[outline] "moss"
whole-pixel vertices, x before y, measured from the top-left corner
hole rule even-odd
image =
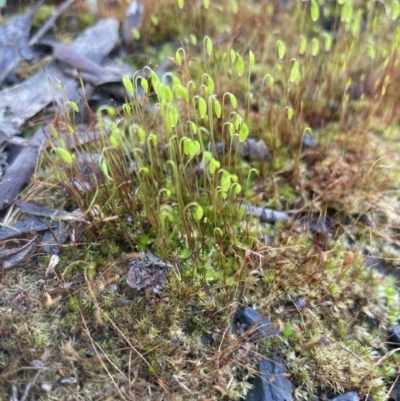
[[[381,356],[388,352],[382,328],[398,321],[398,295],[395,281],[365,267],[362,256],[365,249],[379,249],[390,262],[398,258],[398,251],[384,242],[395,240],[398,211],[391,206],[398,194],[390,190],[398,179],[398,161],[392,150],[398,118],[393,110],[399,91],[390,52],[395,40],[388,22],[378,27],[361,2],[353,2],[354,14],[363,9],[365,31],[357,33],[357,21],[341,23],[331,51],[322,50],[323,27],[311,20],[306,3],[297,3],[289,13],[262,3],[237,2],[237,14],[228,0],[212,1],[209,10],[188,1],[181,12],[174,1],[147,1],[141,37],[149,59],[130,60],[135,65],[161,64],[166,55],[171,56],[172,88],[159,84],[153,74],[150,90],[141,101],[159,109],[159,114],[149,113],[133,100],[117,110],[110,110],[107,123],[111,128],[111,139],[99,121],[102,143],[88,146],[85,151],[102,154],[103,181],[95,181],[88,192],[79,191],[72,185],[79,166],[69,165],[50,151],[37,170],[35,180],[26,197],[50,184],[44,203],[51,207],[63,207],[64,195],[51,186],[62,180],[70,197],[70,207],[82,209],[90,225],[78,244],[66,246],[52,278],[42,279],[50,258],[40,254],[37,268],[9,271],[3,280],[5,313],[0,315],[0,356],[1,378],[8,387],[33,380],[31,360],[41,360],[46,368],[39,377],[55,385],[47,400],[66,397],[91,400],[96,393],[110,399],[145,398],[145,394],[162,392],[165,399],[192,399],[191,392],[206,397],[238,399],[244,394],[254,356],[240,357],[246,339],[232,334],[231,317],[239,303],[256,307],[281,327],[282,337],[253,343],[255,356],[279,350],[289,368],[297,399],[326,399],[336,392],[355,391],[378,400],[385,398],[386,380],[392,380],[398,356],[387,354],[386,370],[374,361],[376,344],[381,344]],[[168,271],[168,283],[160,294],[134,290],[125,283],[128,269],[122,254],[150,250],[174,265]],[[319,237],[304,225],[266,224],[244,215],[240,203],[300,212],[299,216],[328,216],[339,223],[337,228]],[[264,140],[273,157],[269,163],[242,159],[228,151],[218,160],[205,150],[208,143],[223,142],[232,150],[232,135],[249,132],[252,138]],[[319,144],[313,149],[304,149],[301,142],[304,133],[313,132]],[[299,62],[301,78],[298,85],[290,80],[294,57]],[[330,9],[331,17],[340,21],[340,7],[328,2],[320,11]],[[175,45],[157,46],[178,36],[184,50],[177,57]],[[62,386],[59,380],[79,376],[79,386]],[[371,214],[374,227],[359,225],[362,214]],[[311,39],[321,40],[319,55],[311,55]],[[299,55],[301,36],[307,39],[306,54]],[[277,56],[277,41],[284,43],[286,56]],[[184,38],[192,33],[199,43],[187,45]],[[274,238],[271,245],[260,240],[266,232]],[[387,14],[375,9],[376,17],[384,23]],[[370,73],[371,56],[375,51],[374,74]],[[36,386],[32,396],[46,398]],[[205,36],[221,41],[210,46]],[[354,96],[359,87],[364,88],[362,97]],[[251,69],[251,53],[255,56],[256,65]],[[217,35],[228,32],[228,41]],[[301,298],[306,306],[296,304]]]

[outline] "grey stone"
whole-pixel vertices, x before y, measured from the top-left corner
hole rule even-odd
[[[281,358],[274,354],[267,360],[260,361],[257,367],[258,374],[248,381],[254,386],[247,394],[244,401],[292,401],[292,384],[286,376],[286,369]]]

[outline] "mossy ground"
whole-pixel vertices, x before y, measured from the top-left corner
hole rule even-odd
[[[211,1],[208,10],[199,2],[187,2],[181,11],[175,1],[146,1],[141,46],[153,46],[179,38],[185,51],[171,52],[172,94],[154,78],[148,91],[144,83],[133,79],[134,90],[143,89],[140,102],[127,96],[126,106],[108,111],[112,140],[105,135],[103,118],[98,119],[103,143],[89,146],[86,150],[103,154],[105,182],[94,182],[91,189],[80,193],[70,182],[78,172],[73,160],[57,158],[57,150],[41,160],[35,178],[23,197],[48,206],[80,207],[91,224],[79,243],[65,246],[53,276],[44,277],[50,258],[40,253],[20,268],[3,274],[1,282],[0,335],[0,399],[7,399],[13,386],[21,392],[31,381],[30,398],[48,400],[239,399],[245,392],[256,356],[279,350],[295,386],[294,399],[320,400],[350,390],[378,401],[386,398],[388,381],[396,379],[398,356],[389,354],[384,329],[399,319],[397,281],[365,266],[365,253],[383,257],[395,267],[399,264],[398,243],[398,123],[399,89],[397,47],[400,32],[397,26],[398,4],[363,1],[288,2],[288,10],[277,1]],[[127,266],[121,254],[150,249],[175,266],[169,270],[168,283],[159,296],[150,291],[137,292],[126,285]],[[325,235],[312,234],[305,224],[272,225],[244,216],[237,204],[241,203],[330,217],[338,224]],[[279,326],[283,338],[252,343],[249,339],[232,333],[231,318],[239,304],[255,307]],[[218,162],[207,153],[203,143],[230,142],[230,128],[236,136],[247,130],[251,138],[266,142],[272,156],[270,162],[246,161],[229,153]],[[308,150],[302,147],[302,138],[311,131],[319,145]],[[125,155],[133,147],[138,167],[133,172]],[[206,161],[199,178],[186,167],[194,166]],[[69,199],[55,186],[61,176],[66,184]],[[272,244],[260,240],[265,233],[274,236]],[[41,387],[44,382],[53,385],[48,395]],[[159,64],[159,54],[143,65]],[[59,381],[76,377],[77,382],[62,385]],[[142,105],[160,104],[152,113]],[[59,130],[74,120],[57,122]],[[304,299],[305,307],[298,307],[297,300]]]

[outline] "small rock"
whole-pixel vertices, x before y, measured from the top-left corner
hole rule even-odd
[[[207,336],[201,339],[202,344],[206,346],[210,346],[213,342],[213,339],[211,337]]]
[[[42,382],[41,385],[41,389],[46,392],[49,393],[52,389],[52,384],[49,382]]]
[[[295,301],[294,305],[295,303],[296,308],[301,309],[305,308],[307,305],[307,301],[303,298],[299,298]]]
[[[308,224],[310,231],[315,233],[318,234],[322,234],[324,235],[328,233],[332,228],[334,224],[334,222],[330,219],[325,216],[322,216],[315,219],[309,221]]]
[[[400,327],[398,326],[392,326],[387,329],[388,335],[388,341],[390,346],[398,348],[400,344]]]
[[[42,362],[44,361],[38,360],[34,360],[31,362],[31,366],[35,368],[44,368],[45,366],[46,365]]]
[[[312,148],[316,146],[317,144],[317,143],[313,135],[309,134],[305,134],[302,139],[302,145],[306,148]]]
[[[286,369],[281,358],[274,354],[267,360],[262,361],[257,365],[258,374],[248,381],[254,386],[247,394],[244,401],[292,401],[293,399],[291,394],[292,390],[292,384],[286,376]]]
[[[96,351],[94,347],[91,345],[89,345],[86,349],[86,357],[90,358],[96,355]]]
[[[359,218],[357,222],[357,223],[365,226],[372,227],[373,224],[369,216],[365,214],[362,214]]]
[[[246,331],[253,327],[252,333],[265,338],[281,334],[276,327],[268,318],[264,317],[257,311],[251,308],[247,308],[239,307],[237,310],[233,319],[233,323],[234,329],[238,326],[242,326],[245,331]]]
[[[334,398],[329,400],[330,401],[359,401],[359,397],[357,393],[355,392],[349,392],[344,394],[343,394]]]
[[[213,157],[218,158],[222,157],[224,153],[225,149],[224,143],[222,142],[218,142],[212,143],[210,142],[207,147],[207,150],[212,152]]]
[[[250,161],[266,162],[270,162],[272,159],[271,155],[266,145],[262,140],[256,141],[253,139],[248,139],[243,142],[237,141],[236,146],[237,150],[241,157]]]
[[[393,388],[392,386],[389,396],[389,399],[393,399],[395,401],[400,401],[400,384],[395,384]]]
[[[274,239],[271,235],[267,234],[264,234],[262,237],[261,241],[265,244],[268,245],[270,245],[274,243]]]

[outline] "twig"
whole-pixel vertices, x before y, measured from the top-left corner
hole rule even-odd
[[[31,46],[37,43],[42,37],[50,28],[58,18],[75,0],[67,0],[58,8],[57,12],[48,19],[29,41],[29,45]]]
[[[16,386],[13,384],[11,388],[11,391],[12,393],[9,401],[18,401],[18,392]]]
[[[21,399],[18,401],[26,401],[27,397],[31,387],[36,381],[41,372],[41,369],[39,369],[32,381],[27,384],[25,388],[25,390],[23,394]]]
[[[186,385],[181,382],[180,381],[178,377],[174,374],[173,376],[172,374],[172,379],[183,389],[190,393],[191,395],[192,393],[192,392]]]

